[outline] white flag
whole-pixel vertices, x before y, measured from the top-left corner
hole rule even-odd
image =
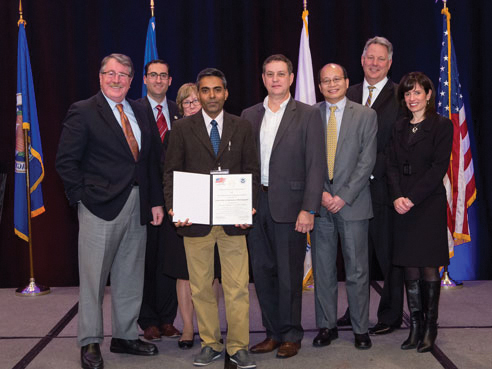
[[[309,44],[308,23],[308,11],[304,10],[302,15],[303,25],[300,40],[300,44],[298,66],[295,94],[295,99],[310,105],[314,105],[316,103],[316,99],[312,61]]]

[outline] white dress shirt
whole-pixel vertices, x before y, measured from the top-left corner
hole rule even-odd
[[[388,80],[388,78],[386,77],[374,85],[371,85],[375,87],[374,89],[373,89],[371,101],[371,106],[373,105],[377,98],[379,94],[386,84]],[[368,87],[371,86],[364,78],[363,87],[362,101],[361,104],[365,106],[367,99],[369,95],[369,91]]]
[[[171,130],[171,124],[168,105],[167,102],[167,97],[165,97],[163,101],[160,103],[157,102],[148,95],[147,96],[147,97],[152,108],[155,120],[157,121],[157,117],[158,113],[157,105],[161,105],[162,107],[162,111],[166,120],[167,126],[168,126],[168,130]]]
[[[224,117],[224,113],[223,109],[215,119],[214,119],[208,116],[202,108],[201,112],[205,122],[205,126],[207,130],[209,136],[210,136],[211,130],[213,126],[212,127],[211,121],[214,120],[217,122],[217,126],[220,138],[221,136],[222,138],[223,121]]]
[[[280,104],[280,108],[277,112],[273,112],[268,106],[268,95],[264,100],[265,113],[261,124],[260,133],[260,144],[261,166],[261,184],[268,187],[269,179],[269,164],[274,141],[287,104],[290,99],[290,97]]]

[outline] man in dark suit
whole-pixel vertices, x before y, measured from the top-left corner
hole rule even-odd
[[[172,222],[166,217],[159,227],[147,225],[147,236],[145,268],[145,275],[143,299],[138,322],[140,326],[144,331],[144,338],[153,341],[161,340],[161,335],[168,337],[178,337],[180,333],[173,325],[177,311],[176,279],[163,273],[164,256],[163,247],[167,243],[166,247],[172,247],[174,243],[182,242],[177,235]],[[144,82],[147,88],[147,96],[137,101],[146,108],[155,133],[159,148],[161,167],[163,167],[165,158],[165,147],[167,143],[166,133],[171,130],[173,121],[180,118],[179,110],[175,102],[167,99],[166,94],[172,81],[167,63],[161,60],[152,60],[145,67]]]
[[[197,317],[199,332],[202,343],[202,351],[194,358],[194,365],[199,366],[207,365],[220,357],[223,349],[216,298],[212,286],[214,275],[214,247],[217,242],[220,259],[228,329],[227,351],[233,361],[241,368],[253,368],[257,365],[250,358],[247,350],[249,343],[249,298],[248,285],[249,281],[248,256],[246,241],[247,225],[233,225],[216,226],[192,224],[186,219],[180,219],[176,224],[179,234],[183,235],[193,301]],[[200,72],[197,78],[198,97],[202,106],[202,111],[178,121],[173,128],[166,154],[164,177],[164,186],[165,200],[169,215],[173,216],[173,171],[179,171],[208,174],[216,169],[228,170],[230,174],[251,173],[253,178],[253,205],[258,184],[259,171],[252,130],[248,122],[224,111],[223,106],[228,96],[227,84],[224,74],[217,69],[209,68]]]
[[[294,100],[291,96],[289,90],[294,78],[292,63],[283,55],[277,54],[267,58],[263,64],[263,82],[269,94],[264,101],[243,111],[242,117],[251,122],[257,142],[257,150],[261,165],[261,181],[258,210],[248,239],[256,290],[262,313],[262,320],[267,336],[265,340],[251,348],[251,353],[263,353],[274,351],[278,346],[277,357],[286,358],[296,355],[300,347],[304,332],[301,323],[303,265],[307,242],[306,233],[312,230],[314,222],[314,215],[319,211],[321,195],[326,166],[322,124],[318,109]]]
[[[390,333],[402,324],[403,304],[403,270],[399,267],[392,266],[393,242],[391,235],[392,223],[392,203],[389,197],[387,183],[385,164],[386,158],[385,151],[389,143],[395,122],[405,113],[396,98],[396,91],[397,85],[387,77],[392,61],[393,47],[388,39],[376,36],[366,42],[361,59],[365,77],[363,82],[349,87],[346,97],[353,101],[370,107],[376,111],[378,118],[377,149],[376,163],[371,176],[370,186],[374,216],[369,223],[369,262],[370,266],[375,255],[384,277],[384,285],[377,314],[378,320],[377,324],[369,329],[369,334],[385,334]],[[350,318],[349,313],[339,320],[340,325],[350,325]]]
[[[368,332],[369,298],[368,231],[369,219],[373,216],[369,181],[376,159],[377,116],[373,110],[348,100],[345,96],[349,83],[348,77],[344,68],[336,64],[327,64],[319,72],[319,88],[326,101],[318,104],[325,127],[327,162],[328,170],[325,174],[325,180],[321,203],[320,217],[316,217],[314,230],[311,234],[315,293],[316,321],[319,331],[313,342],[313,346],[325,346],[338,336],[336,322],[338,291],[336,264],[338,237],[340,237],[346,273],[346,287],[355,341],[355,347],[359,349],[370,349],[371,343]]]
[[[101,91],[91,98],[72,105],[64,121],[56,161],[56,168],[64,183],[66,194],[71,205],[78,204],[79,232],[79,266],[80,288],[78,332],[78,342],[81,347],[81,362],[83,368],[103,368],[103,362],[99,345],[104,339],[102,306],[106,281],[111,274],[112,328],[111,352],[139,355],[155,355],[158,351],[154,345],[139,340],[137,322],[142,298],[146,233],[146,224],[160,225],[163,217],[163,200],[158,158],[149,120],[140,105],[125,99],[135,72],[130,58],[121,54],[111,54],[102,60],[99,76]]]

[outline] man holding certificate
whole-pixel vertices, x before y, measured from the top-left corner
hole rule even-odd
[[[176,122],[170,135],[164,170],[164,193],[169,215],[174,216],[178,232],[183,236],[189,272],[192,297],[197,316],[200,337],[202,341],[202,351],[193,359],[196,366],[204,366],[219,358],[223,350],[217,304],[212,286],[214,275],[214,246],[217,242],[222,270],[222,285],[224,292],[228,330],[227,345],[226,349],[232,360],[242,368],[255,368],[255,363],[249,357],[248,351],[249,337],[249,298],[248,285],[249,281],[248,258],[245,235],[247,235],[249,224],[223,225],[198,224],[191,221],[195,216],[194,211],[177,219],[172,208],[178,205],[177,193],[182,189],[181,184],[175,188],[174,184],[185,171],[188,175],[222,173],[249,175],[251,177],[253,205],[259,180],[259,167],[251,125],[246,121],[224,111],[223,106],[228,96],[227,84],[224,74],[216,69],[209,68],[200,72],[197,78],[198,96],[203,109],[199,112]],[[212,176],[214,183],[221,184],[223,178],[220,174]],[[210,192],[204,191],[203,196],[210,202]],[[189,191],[190,198],[196,194]]]

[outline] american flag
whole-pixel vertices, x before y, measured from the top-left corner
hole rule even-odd
[[[438,92],[438,113],[452,120],[454,128],[454,134],[450,165],[444,179],[447,195],[447,214],[449,251],[450,257],[454,255],[454,246],[471,240],[468,221],[468,208],[474,201],[476,197],[476,190],[473,163],[465,111],[454,47],[450,32],[450,14],[447,7],[442,10],[443,18],[443,30],[442,47],[440,61],[440,72]]]

